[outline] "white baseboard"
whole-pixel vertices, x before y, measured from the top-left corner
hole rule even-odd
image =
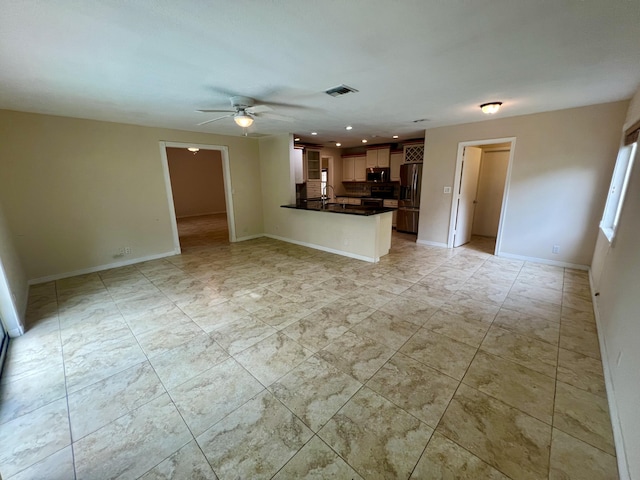
[[[596,322],[602,363],[609,410],[613,433],[615,450],[619,476],[620,480],[631,480],[626,454],[620,419],[618,413],[614,390],[610,365],[603,334],[604,330],[602,326],[598,307],[597,298],[594,294],[594,283],[591,270],[589,268],[589,279],[593,305],[594,314]]]
[[[575,269],[588,271],[590,266],[586,265],[574,264],[573,263],[557,261],[541,258],[513,254],[501,252],[495,256],[506,258],[550,265],[561,267]]]
[[[419,239],[415,241],[418,244],[428,246],[433,246],[437,247],[448,248],[448,246],[446,243],[436,242],[425,240],[421,240]]]
[[[87,274],[110,269],[134,264],[162,258],[175,255],[180,254],[180,250],[174,250],[169,252],[130,259],[125,260],[108,264],[101,265],[84,269],[41,277],[29,280],[27,284],[33,285],[75,276]]]
[[[8,330],[8,332],[7,332],[10,338],[15,338],[20,336],[24,334],[24,332],[22,329],[16,328],[14,329]]]
[[[252,235],[240,237],[236,237],[235,243],[236,242],[240,242],[254,239],[261,238],[265,236],[264,234],[255,234],[257,235]]]
[[[264,236],[270,238],[282,241],[323,251],[336,254],[343,256],[360,260],[372,263],[377,263],[380,259],[378,258],[370,257],[343,251],[330,248],[319,245],[299,241],[288,238],[282,237],[276,235],[268,234],[264,234]]]

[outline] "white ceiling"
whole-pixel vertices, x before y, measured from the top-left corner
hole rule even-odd
[[[0,0],[0,108],[232,135],[243,134],[230,118],[199,127],[195,124],[215,116],[194,111],[198,109],[229,107],[227,95],[238,94],[297,107],[274,106],[274,113],[295,117],[295,124],[259,118],[249,130],[255,134],[296,133],[309,140],[311,131],[318,131],[316,142],[342,141],[343,146],[361,145],[362,137],[373,143],[387,142],[394,133],[403,138],[421,136],[426,128],[488,119],[477,106],[492,99],[505,102],[499,117],[511,116],[628,99],[640,85],[640,0],[251,0],[104,0]],[[323,92],[343,82],[360,92],[335,98]],[[349,123],[355,127],[350,133],[343,128]],[[429,119],[416,125],[416,119]]]

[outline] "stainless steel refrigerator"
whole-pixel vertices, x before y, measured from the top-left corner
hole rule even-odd
[[[420,163],[408,163],[400,166],[400,195],[398,205],[396,229],[403,232],[418,233],[419,210],[420,204],[420,195],[422,176],[422,169],[423,165]]]

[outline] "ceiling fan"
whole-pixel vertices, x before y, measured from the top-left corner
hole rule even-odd
[[[232,96],[230,99],[232,109],[202,109],[196,111],[206,113],[220,113],[224,112],[228,114],[196,124],[199,126],[214,122],[226,118],[232,117],[237,125],[244,128],[250,127],[256,117],[263,117],[283,121],[293,122],[294,118],[270,113],[273,109],[265,104],[256,104],[256,100],[252,98],[243,96]]]

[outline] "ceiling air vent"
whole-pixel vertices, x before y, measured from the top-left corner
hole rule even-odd
[[[348,93],[354,92],[358,92],[358,90],[343,84],[340,85],[332,88],[325,91],[325,93],[331,96],[335,97],[347,94]]]

